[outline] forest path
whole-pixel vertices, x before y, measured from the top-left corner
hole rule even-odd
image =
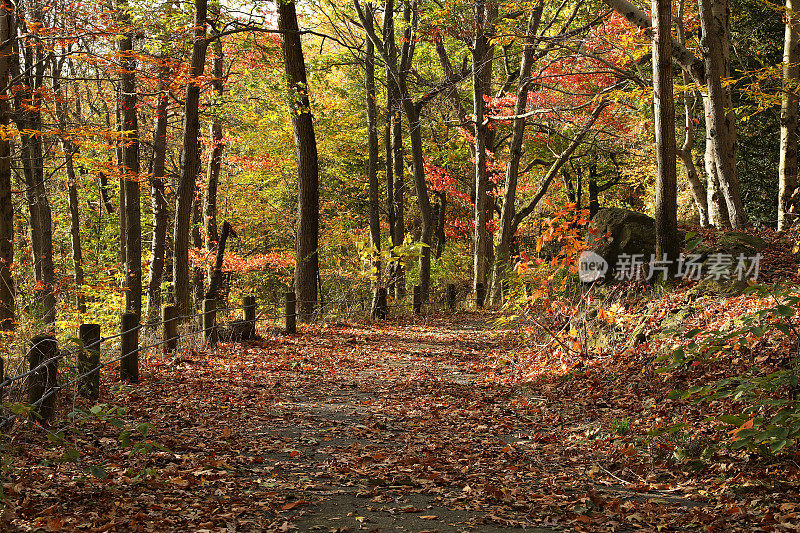
[[[680,524],[696,504],[679,493],[654,491],[652,483],[633,484],[653,468],[625,466],[631,452],[605,433],[599,416],[622,417],[613,401],[592,396],[587,402],[582,381],[569,395],[559,381],[546,387],[506,385],[493,372],[513,359],[520,342],[514,333],[491,328],[492,315],[461,314],[393,319],[385,322],[314,325],[293,336],[276,331],[263,332],[263,340],[245,344],[221,344],[214,350],[181,355],[176,361],[156,353],[142,359],[141,383],[133,386],[105,383],[101,402],[130,407],[125,421],[132,426],[145,420],[154,426],[154,438],[170,450],[137,455],[117,444],[118,431],[107,425],[87,425],[75,442],[83,461],[102,465],[109,474],[107,481],[82,477],[81,465],[45,463],[34,445],[7,488],[16,504],[1,529],[27,531],[40,527],[60,531],[191,531],[214,532],[265,531],[556,531],[584,525],[625,531],[644,524]]]
[[[468,314],[455,316],[415,317],[373,324],[345,323],[310,328],[299,335],[266,334],[263,342],[239,347],[225,344],[208,357],[199,356],[155,371],[164,386],[175,378],[202,403],[189,401],[189,394],[168,395],[180,403],[170,409],[186,427],[183,431],[165,433],[171,451],[210,456],[212,464],[224,456],[229,480],[238,489],[240,502],[219,506],[240,510],[225,525],[229,531],[296,528],[301,531],[551,531],[532,527],[530,503],[516,493],[530,491],[542,480],[532,463],[541,463],[541,458],[518,453],[516,443],[536,429],[530,420],[509,409],[512,387],[477,383],[479,368],[508,344],[505,333],[491,330],[491,316]],[[215,494],[221,503],[233,494]],[[257,507],[272,513],[252,513]]]

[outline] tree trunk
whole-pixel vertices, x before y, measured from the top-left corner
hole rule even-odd
[[[697,90],[688,88],[692,82],[691,77],[686,70],[682,70],[682,81],[685,88],[682,94],[684,113],[684,140],[682,145],[678,150],[678,155],[682,160],[695,203],[699,218],[699,226],[704,227],[709,226],[708,200],[706,189],[701,180],[694,161],[692,151],[695,140],[694,122],[697,106]],[[685,0],[680,0],[679,10],[676,22],[678,41],[678,45],[685,46],[685,34],[683,19]]]
[[[185,98],[185,117],[183,141],[183,161],[176,199],[173,253],[173,281],[175,302],[179,315],[187,315],[191,311],[190,298],[189,260],[190,224],[199,164],[198,140],[200,127],[199,122],[199,101],[202,75],[204,71],[207,46],[206,31],[207,0],[195,0],[195,25],[190,68],[189,72],[190,80],[186,87]]]
[[[156,112],[156,119],[153,136],[153,153],[152,174],[150,180],[153,231],[151,241],[151,259],[148,278],[147,293],[147,308],[146,315],[148,320],[153,321],[157,320],[160,315],[161,297],[161,288],[165,265],[166,238],[168,223],[168,210],[164,179],[167,144],[166,139],[169,98],[165,81],[161,81]],[[170,73],[165,69],[162,80],[166,80]]]
[[[736,167],[736,120],[731,101],[730,88],[723,85],[723,81],[729,77],[730,16],[728,0],[700,0],[700,17],[702,33],[701,45],[703,49],[704,62],[708,97],[704,99],[708,137],[711,141],[713,158],[718,182],[726,203],[730,225],[734,228],[744,228],[747,224],[747,218],[742,204]]]
[[[783,64],[783,85],[780,122],[779,194],[778,207],[778,231],[788,229],[797,219],[797,203],[796,193],[798,186],[798,132],[798,81],[800,77],[800,19],[794,9],[800,8],[800,2],[796,5],[795,0],[786,0],[784,49]]]
[[[294,0],[277,0],[278,28],[281,32],[281,45],[290,97],[290,103],[298,169],[298,218],[296,248],[296,260],[294,280],[296,294],[299,305],[298,315],[301,321],[311,321],[317,300],[319,219],[318,159],[317,148],[309,97],[306,70],[298,26]]]
[[[67,134],[67,112],[65,108],[65,101],[61,86],[61,64],[53,68],[53,89],[55,97],[56,114],[62,134],[60,139],[64,154],[65,168],[67,176],[68,205],[70,214],[70,236],[74,273],[74,280],[77,310],[81,313],[86,313],[85,297],[83,293],[84,277],[82,255],[79,208],[78,201],[77,180],[74,167],[74,155],[79,151]]]
[[[205,224],[205,245],[208,250],[213,250],[218,239],[217,212],[217,193],[224,147],[223,136],[223,124],[221,116],[222,111],[218,109],[218,105],[214,105],[214,117],[211,130],[212,149],[209,162],[204,206]],[[221,104],[224,90],[224,61],[222,41],[218,37],[214,42],[213,74],[214,78],[212,82],[214,104]]]
[[[664,279],[669,279],[674,272],[680,249],[677,228],[677,192],[675,119],[672,72],[671,0],[652,0],[652,11],[655,21],[655,28],[652,41],[654,101],[654,118],[656,149],[656,169],[655,227],[656,238],[655,257],[657,261],[667,260],[670,270],[662,275]]]
[[[44,156],[41,137],[34,133],[22,133],[20,137],[21,143],[21,154],[31,228],[31,236],[36,285],[35,291],[37,302],[40,307],[35,314],[47,324],[53,324],[55,320],[56,297],[55,292],[55,274],[53,260],[52,217],[48,194],[45,186],[44,165]],[[17,50],[12,54],[10,61],[12,79],[20,80],[21,86],[14,94],[15,108],[15,120],[20,131],[37,132],[42,131],[41,99],[46,63],[41,41],[16,43]],[[34,5],[26,16],[35,23],[42,21],[42,13],[39,5]],[[20,54],[26,59],[24,72],[20,67]]]
[[[370,236],[371,244],[374,249],[372,263],[375,278],[373,283],[375,290],[381,286],[381,241],[379,211],[378,161],[379,155],[377,124],[376,91],[375,86],[375,57],[374,44],[367,38],[366,47],[365,84],[368,141],[368,154],[367,173],[369,192],[369,208]],[[368,3],[365,7],[370,14],[366,22],[371,25],[373,20],[372,11],[372,5]]]
[[[484,97],[489,94],[491,80],[494,51],[491,41],[497,4],[493,3],[488,8],[484,0],[475,3],[476,28],[472,51],[473,106],[475,118],[475,194],[473,252],[473,290],[477,292],[479,286],[486,289],[488,274],[488,251],[491,244],[488,228],[488,194],[489,182],[487,170],[487,147],[487,139],[489,135],[488,121],[484,118],[485,104]]]
[[[512,135],[509,146],[509,157],[506,170],[505,189],[500,221],[499,238],[495,253],[495,267],[493,291],[491,295],[492,301],[495,305],[499,304],[502,297],[501,286],[510,270],[510,253],[514,230],[513,224],[516,213],[516,198],[526,119],[522,118],[513,119]],[[532,10],[527,23],[526,40],[523,49],[514,115],[518,118],[526,112],[530,82],[529,80],[533,67],[537,33],[543,10],[543,2],[539,2]]]
[[[226,242],[229,235],[235,237],[236,233],[232,231],[230,223],[226,220],[223,224],[222,231],[218,241],[214,266],[210,277],[208,290],[205,295],[205,299],[215,299],[220,302],[224,296],[223,283],[223,267]]]
[[[140,171],[136,76],[136,62],[133,56],[133,31],[127,31],[119,41],[122,69],[120,76],[122,115],[122,125],[125,132],[123,151],[124,174],[125,184],[124,191],[125,207],[124,211],[125,225],[126,311],[134,313],[140,317],[142,312],[142,272],[140,191],[139,178]],[[127,1],[120,1],[123,24],[130,24],[130,16],[127,12]]]
[[[14,261],[14,236],[12,192],[11,143],[7,137],[0,137],[0,331],[9,331],[15,329],[15,297],[12,266]],[[16,29],[13,8],[7,3],[3,2],[0,6],[0,126],[9,128],[11,114],[7,90],[11,67],[10,57],[14,53],[12,45],[16,36]]]

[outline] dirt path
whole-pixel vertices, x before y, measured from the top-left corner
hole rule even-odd
[[[151,422],[156,438],[170,450],[139,455],[119,446],[113,426],[95,424],[84,427],[73,442],[83,458],[80,464],[54,464],[61,451],[41,452],[33,434],[19,437],[19,464],[6,488],[11,503],[0,529],[71,531],[478,531],[633,530],[663,526],[667,531],[701,521],[710,511],[690,490],[657,490],[665,473],[652,466],[626,466],[626,459],[638,451],[605,432],[599,417],[614,415],[616,401],[593,394],[568,396],[557,390],[512,387],[487,380],[487,369],[499,359],[513,357],[515,342],[509,334],[487,328],[488,317],[467,314],[455,323],[451,316],[373,324],[318,325],[296,336],[265,332],[263,342],[243,346],[224,344],[211,353],[191,353],[174,362],[156,354],[143,361],[142,383],[132,388],[105,383],[103,402],[129,406],[128,423]],[[102,465],[110,476],[104,481],[81,475],[88,463]]]

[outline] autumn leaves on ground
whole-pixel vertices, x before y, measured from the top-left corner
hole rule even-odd
[[[705,414],[689,404],[665,399],[676,378],[654,374],[653,358],[645,344],[610,356],[586,355],[551,361],[539,350],[538,364],[531,347],[548,340],[525,337],[525,328],[492,328],[498,315],[461,313],[390,319],[386,322],[345,322],[311,326],[294,335],[262,330],[262,341],[245,344],[222,344],[213,351],[188,353],[174,359],[152,354],[145,359],[140,384],[121,387],[106,375],[101,402],[130,409],[122,418],[128,428],[147,422],[154,428],[147,438],[132,437],[143,453],[119,446],[120,429],[97,421],[79,423],[66,441],[81,454],[78,462],[60,462],[66,445],[49,445],[40,431],[17,427],[11,446],[17,456],[3,488],[7,497],[3,531],[477,531],[792,530],[798,522],[797,466],[792,457],[768,460],[716,451],[713,458],[704,457],[704,436],[653,435],[651,430],[676,420],[701,425]],[[88,465],[101,466],[108,475],[104,480],[86,473]],[[150,438],[167,449],[146,449]],[[526,380],[518,379],[523,359]]]

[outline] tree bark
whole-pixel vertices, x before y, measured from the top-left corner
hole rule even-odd
[[[684,112],[684,140],[678,151],[678,155],[683,163],[693,196],[701,227],[707,227],[709,223],[708,201],[706,188],[701,180],[693,158],[692,152],[695,140],[694,122],[698,101],[696,89],[688,89],[692,82],[691,77],[686,70],[682,70],[682,77],[683,85],[687,88],[683,90],[682,96]],[[685,0],[680,0],[679,10],[676,22],[678,45],[685,46],[685,34],[683,19]]]
[[[153,230],[151,241],[151,260],[149,270],[147,289],[147,304],[146,315],[149,321],[156,321],[160,315],[161,297],[161,288],[165,265],[166,241],[168,226],[168,208],[164,181],[167,144],[166,140],[169,97],[165,80],[170,76],[167,68],[162,72],[153,137],[153,155],[152,172],[150,180],[150,188]]]
[[[11,150],[11,141],[3,136],[0,140],[0,331],[9,331],[15,329],[15,296],[12,265],[14,261],[14,229],[13,220]],[[10,78],[12,46],[16,36],[16,26],[13,8],[9,3],[3,1],[0,5],[0,125],[7,128],[10,123],[11,110],[8,100],[8,82]]]
[[[123,157],[125,185],[124,189],[125,207],[124,213],[125,227],[126,312],[134,313],[140,317],[142,312],[142,272],[140,186],[139,136],[137,102],[136,71],[136,61],[133,55],[133,30],[128,30],[119,41],[122,69],[120,76],[122,123],[124,132]],[[130,24],[130,15],[126,12],[127,1],[120,1],[122,20],[125,25]]]
[[[701,16],[703,60],[699,59],[681,44],[675,43],[671,55],[699,86],[708,86],[707,96],[703,98],[704,112],[706,116],[706,150],[705,163],[708,180],[708,194],[709,216],[712,223],[716,225],[741,227],[748,222],[742,206],[736,169],[736,131],[735,118],[730,102],[730,92],[722,87],[722,79],[728,76],[728,53],[730,36],[728,0],[699,0]],[[604,0],[605,3],[647,34],[652,37],[652,21],[645,13],[626,0]]]
[[[493,67],[494,47],[490,44],[493,32],[492,26],[497,15],[497,4],[492,1],[488,7],[485,1],[480,0],[475,3],[476,28],[472,49],[473,106],[475,118],[475,199],[473,249],[473,290],[477,292],[479,286],[486,289],[489,268],[488,259],[490,243],[490,235],[487,227],[489,215],[488,196],[489,180],[487,170],[487,143],[489,135],[489,126],[485,116],[485,104],[484,97],[489,94]]]
[[[376,91],[375,84],[375,57],[374,44],[367,38],[366,43],[365,74],[366,115],[367,121],[368,149],[367,175],[369,191],[369,220],[371,245],[374,249],[372,261],[372,267],[374,271],[374,289],[381,287],[381,241],[379,211],[378,161],[379,155],[377,124]],[[373,22],[373,6],[368,2],[365,7],[369,13],[366,22],[371,26]]]
[[[319,219],[318,154],[309,97],[305,63],[298,26],[294,0],[277,0],[278,28],[281,32],[281,45],[290,97],[290,104],[298,169],[298,216],[296,246],[296,261],[294,278],[295,290],[299,305],[298,315],[301,321],[310,322],[317,302]]]
[[[186,315],[191,311],[189,261],[190,224],[200,158],[198,143],[200,127],[199,122],[199,101],[201,85],[200,79],[204,71],[207,46],[206,31],[207,0],[195,0],[195,25],[189,73],[190,80],[186,87],[185,98],[185,117],[183,141],[183,161],[176,199],[175,218],[173,241],[173,281],[175,302],[179,316]]]
[[[787,229],[796,221],[798,204],[796,196],[798,185],[798,94],[798,82],[800,78],[800,20],[795,8],[800,7],[800,3],[796,4],[795,0],[786,0],[785,5],[785,28],[782,82],[782,95],[780,123],[778,226],[779,231]]]
[[[652,12],[655,18],[655,27],[652,42],[654,102],[654,118],[656,149],[656,170],[655,227],[656,238],[655,257],[657,261],[668,260],[669,270],[662,278],[669,279],[674,272],[680,248],[677,229],[677,192],[675,118],[672,72],[671,0],[652,0]]]
[[[42,131],[41,97],[46,64],[43,46],[41,40],[35,39],[30,42],[15,43],[15,52],[10,56],[10,72],[13,79],[19,80],[21,85],[14,94],[15,110],[15,121],[21,133],[21,156],[26,189],[26,198],[30,215],[32,250],[36,283],[35,294],[39,308],[34,314],[42,318],[44,324],[53,324],[55,320],[56,297],[55,292],[55,274],[53,261],[52,216],[48,194],[45,185],[43,160],[44,156],[41,137],[32,132]],[[37,24],[43,19],[41,7],[36,3],[28,10],[27,19]],[[25,59],[25,69],[20,69],[20,55]],[[24,21],[27,17],[21,13],[16,20]]]
[[[213,250],[218,239],[217,210],[217,193],[222,161],[222,155],[224,147],[223,134],[223,125],[221,114],[217,104],[221,104],[224,90],[224,59],[222,41],[218,38],[214,40],[213,77],[212,86],[215,103],[214,117],[211,128],[212,149],[209,162],[204,206],[205,224],[205,245],[208,250]]]
[[[702,33],[701,45],[703,49],[707,90],[708,95],[705,99],[708,137],[711,141],[718,182],[725,199],[730,226],[734,228],[744,228],[747,224],[747,219],[741,199],[736,168],[736,118],[732,106],[730,88],[723,85],[723,80],[729,77],[730,16],[728,0],[700,0],[700,17]]]

